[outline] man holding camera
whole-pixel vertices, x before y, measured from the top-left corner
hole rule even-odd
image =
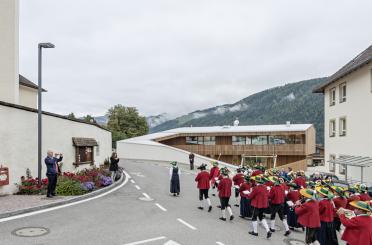
[[[45,158],[45,162],[47,169],[46,176],[47,174],[48,182],[47,193],[47,197],[50,198],[56,195],[55,191],[57,182],[57,178],[59,170],[58,165],[58,163],[62,161],[63,157],[64,156],[60,153],[58,154],[56,153],[53,158],[53,152],[49,150],[47,153],[47,157]],[[60,156],[59,157],[59,158],[56,157]]]

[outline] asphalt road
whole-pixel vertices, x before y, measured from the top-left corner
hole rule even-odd
[[[130,245],[143,244],[156,245],[163,244],[199,245],[217,244],[221,245],[254,244],[287,244],[284,240],[282,225],[277,221],[277,226],[282,230],[275,232],[270,240],[265,239],[265,232],[263,228],[259,228],[259,237],[252,237],[248,233],[251,229],[250,221],[239,218],[238,208],[233,208],[236,220],[223,222],[219,220],[220,210],[215,207],[218,203],[218,197],[211,197],[212,203],[214,207],[211,213],[198,210],[198,192],[194,181],[195,173],[188,170],[183,165],[181,169],[181,193],[180,197],[174,197],[169,194],[169,164],[164,163],[122,160],[120,164],[124,167],[130,178],[127,184],[118,190],[106,196],[91,201],[44,213],[0,223],[0,245],[86,245],[90,244],[121,245]],[[50,233],[37,237],[19,237],[12,234],[13,231],[23,227],[43,227],[48,229]],[[303,241],[305,235],[301,232],[293,232],[289,238]],[[288,244],[299,245],[304,243],[294,241]]]

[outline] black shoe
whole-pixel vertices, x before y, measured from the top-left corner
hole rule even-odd
[[[270,228],[270,232],[274,233],[275,231],[275,229]]]
[[[258,236],[258,233],[255,233],[254,231],[250,231],[252,232],[249,232],[249,234],[254,236]]]
[[[271,237],[272,233],[270,232],[271,231],[267,232],[267,239],[269,239]]]
[[[231,221],[235,218],[234,217],[232,214],[230,217],[230,221]]]
[[[289,236],[291,232],[289,230],[285,232],[284,236]]]
[[[198,209],[203,210],[205,209],[202,207],[198,207]]]
[[[45,197],[49,198],[53,198],[53,196],[52,195],[48,195]]]
[[[303,227],[301,227],[303,232],[305,232],[305,228]]]
[[[239,205],[237,204],[233,205],[236,207],[239,207]]]
[[[241,215],[239,217],[243,219],[245,219],[245,217]]]
[[[173,196],[176,196],[176,193],[174,193]]]
[[[179,194],[181,193],[177,193],[177,196],[181,195]]]
[[[219,219],[223,221],[226,221],[226,218],[220,217]]]
[[[221,208],[221,206],[219,205],[215,206],[218,208]]]
[[[293,231],[296,229],[292,227],[288,228]]]
[[[212,206],[210,206],[209,205],[208,212],[211,212],[212,210]]]

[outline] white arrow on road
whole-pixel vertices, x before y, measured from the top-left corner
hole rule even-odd
[[[167,241],[169,242],[164,243],[164,245],[182,245],[172,240]]]

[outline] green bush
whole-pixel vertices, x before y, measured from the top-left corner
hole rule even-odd
[[[66,177],[64,176],[60,176],[58,179],[57,187],[56,188],[56,192],[58,195],[65,196],[70,196],[81,195],[85,193],[86,193],[81,187],[81,186],[80,182]]]

